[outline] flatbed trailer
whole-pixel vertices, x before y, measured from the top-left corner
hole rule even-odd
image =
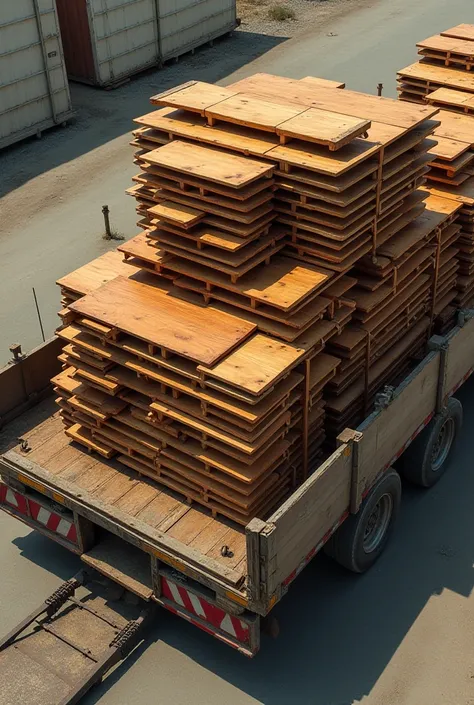
[[[338,437],[338,447],[266,521],[255,518],[243,530],[221,518],[211,516],[118,463],[86,454],[67,439],[51,399],[46,399],[5,426],[2,436],[7,447],[0,457],[0,508],[79,555],[88,568],[97,570],[147,603],[161,606],[245,654],[253,657],[259,650],[262,624],[271,625],[271,611],[286,593],[293,581],[322,547],[341,564],[359,573],[371,566],[383,550],[395,520],[402,490],[398,471],[416,484],[429,487],[442,475],[462,421],[462,406],[453,396],[474,370],[474,310],[460,311],[457,326],[444,337],[434,336],[429,342],[429,352],[397,388],[387,388],[377,397],[375,409],[356,430],[347,429]],[[31,357],[20,358],[5,370],[11,392],[12,369],[19,379],[32,385]],[[38,352],[45,368],[46,346]],[[31,393],[22,400],[23,408],[31,404]],[[57,342],[49,344],[54,357]],[[0,372],[0,393],[4,376]]]

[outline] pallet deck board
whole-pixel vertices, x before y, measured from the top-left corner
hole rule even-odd
[[[248,340],[235,351],[211,369],[201,366],[197,369],[202,373],[204,379],[211,378],[217,379],[256,395],[260,394],[293,368],[306,355],[304,350],[281,342],[264,335],[258,334]]]
[[[71,309],[92,318],[105,321],[110,325],[138,338],[203,364],[213,364],[252,333],[255,327],[231,316],[189,304],[156,288],[119,277],[71,305]],[[205,339],[201,338],[203,329],[207,332]],[[156,316],[156,310],[160,310],[160,317]]]
[[[236,92],[226,88],[211,84],[199,81],[190,81],[190,82],[180,85],[156,95],[151,98],[150,102],[155,105],[163,105],[176,107],[198,112],[204,111],[207,107],[231,97]]]
[[[211,148],[176,140],[146,155],[146,160],[153,164],[214,182],[236,188],[246,185],[258,179],[271,176],[274,165],[252,159],[247,159],[238,155],[230,154]]]

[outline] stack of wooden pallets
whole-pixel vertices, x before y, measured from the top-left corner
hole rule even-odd
[[[136,201],[141,233],[119,247],[120,264],[114,252],[61,279],[62,305],[63,372],[54,379],[62,416],[71,439],[152,478],[185,497],[243,525],[254,516],[264,517],[314,466],[323,445],[347,425],[359,422],[384,384],[400,378],[427,341],[433,314],[455,276],[453,210],[421,189],[432,155],[435,110],[343,90],[343,85],[309,77],[299,81],[259,74],[226,88],[193,81],[151,99],[158,109],[140,118],[134,135],[135,161],[139,169],[129,193]]]
[[[418,43],[419,52],[423,57],[421,61],[400,71],[398,75],[400,98],[406,101],[428,104],[440,108],[436,118],[440,123],[434,134],[437,143],[430,149],[431,159],[426,188],[434,195],[449,199],[457,206],[459,235],[452,245],[457,248],[458,274],[454,291],[446,293],[444,300],[452,299],[446,309],[438,313],[441,330],[452,321],[456,307],[469,305],[474,298],[474,113],[474,76],[471,70],[474,47],[474,26],[464,24]],[[453,251],[451,246],[442,257]]]
[[[422,58],[419,62],[400,70],[397,75],[399,95],[402,100],[423,104],[426,100],[439,107],[449,106],[461,112],[471,112],[474,87],[474,75],[471,71],[474,58],[474,25],[461,24],[437,35],[417,43],[418,51]]]
[[[458,250],[452,245],[458,238],[459,226],[454,223],[460,206],[446,199],[428,196],[425,211],[407,227],[379,247],[376,260],[367,257],[360,260],[354,273],[359,283],[349,292],[356,304],[353,320],[339,337],[332,339],[328,345],[328,351],[343,358],[336,377],[328,384],[327,405],[327,426],[337,435],[347,426],[356,426],[372,404],[376,393],[384,383],[392,383],[405,374],[410,365],[410,358],[422,351],[434,319],[456,296],[455,286],[458,266],[456,257]]]

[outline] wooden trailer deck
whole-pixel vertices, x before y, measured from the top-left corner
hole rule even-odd
[[[45,478],[50,480],[59,488],[64,485],[74,497],[78,497],[85,503],[101,504],[108,515],[117,511],[121,513],[122,522],[132,526],[139,526],[152,543],[156,542],[157,532],[194,551],[196,561],[208,567],[221,578],[235,584],[243,584],[247,572],[246,541],[244,528],[220,517],[214,518],[205,509],[189,505],[170,490],[160,487],[117,461],[101,458],[96,454],[89,454],[66,436],[59,411],[38,423],[27,421],[37,411],[33,410],[22,415],[21,422],[28,431],[20,430],[22,440],[26,440],[30,449],[26,452],[21,450],[21,444],[11,445],[4,433],[2,453],[8,448],[23,459],[40,467]],[[227,557],[221,555],[222,545],[228,546],[229,550]],[[52,401],[47,400],[48,408],[56,409]]]

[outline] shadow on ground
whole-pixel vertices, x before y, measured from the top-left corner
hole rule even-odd
[[[57,128],[45,132],[41,140],[30,138],[1,152],[0,198],[31,179],[68,161],[72,160],[133,129],[133,118],[150,111],[149,96],[190,80],[200,80],[213,83],[224,78],[286,40],[287,38],[264,35],[238,30],[230,36],[215,42],[211,48],[208,44],[191,54],[184,55],[177,63],[169,63],[162,69],[150,70],[133,78],[130,82],[112,91],[107,91],[75,83],[70,84],[73,107],[76,112],[76,119],[65,128]]]
[[[152,654],[161,642],[266,705],[349,705],[370,692],[430,598],[447,589],[467,598],[473,587],[473,557],[474,514],[472,510],[474,491],[474,475],[471,471],[472,443],[470,431],[474,422],[474,378],[457,394],[464,405],[464,427],[446,475],[431,491],[422,491],[405,484],[401,515],[394,538],[377,565],[366,575],[356,576],[346,572],[321,554],[302,573],[275,611],[281,630],[279,640],[273,641],[264,637],[261,651],[253,660],[249,660],[180,619],[162,610],[147,643],[141,647],[101,685],[93,690],[83,702],[95,705],[109,688],[149,649]],[[73,559],[60,547],[51,548],[46,539],[31,534],[16,541],[23,555],[64,578],[73,574]]]

